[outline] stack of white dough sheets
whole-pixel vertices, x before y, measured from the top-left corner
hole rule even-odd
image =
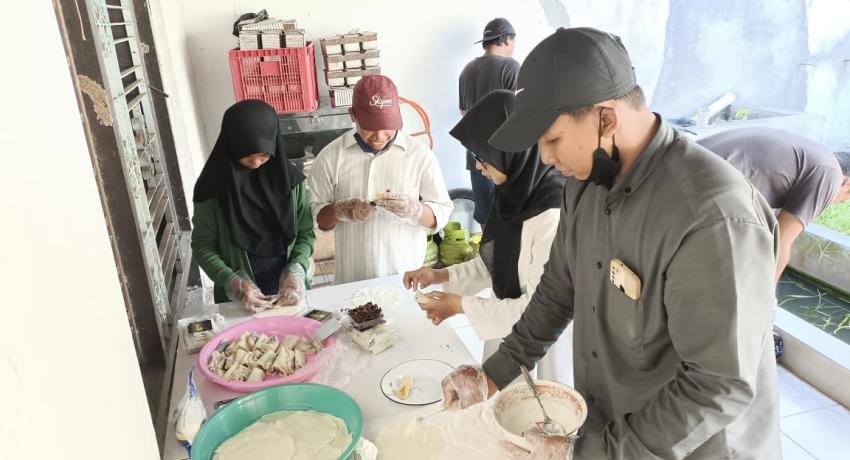
[[[282,411],[266,415],[234,436],[225,441],[216,451],[213,460],[336,460],[349,445],[352,439],[344,422],[340,419],[331,415],[312,411]]]

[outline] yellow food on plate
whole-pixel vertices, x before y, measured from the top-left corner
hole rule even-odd
[[[402,400],[406,400],[409,396],[414,382],[412,377],[407,376],[402,379],[400,385],[398,389],[395,393],[398,398]]]
[[[380,200],[384,198],[385,192],[377,192],[375,195],[375,200]]]

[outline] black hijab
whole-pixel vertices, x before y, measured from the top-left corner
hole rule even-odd
[[[285,254],[286,249],[295,237],[294,212],[291,203],[292,189],[304,180],[304,176],[288,160],[278,139],[278,119],[274,109],[261,100],[244,100],[233,105],[224,113],[221,130],[215,145],[195,185],[193,197],[193,202],[202,202],[212,198],[217,199],[229,228],[234,244],[252,254],[267,256],[279,256]],[[272,155],[268,161],[255,170],[244,167],[238,162],[242,158],[260,152]]]
[[[498,90],[487,94],[472,107],[450,133],[468,149],[478,155],[486,163],[507,175],[506,183],[496,185],[493,204],[484,231],[481,247],[481,256],[491,275],[494,294],[499,298],[519,298],[522,294],[518,277],[518,261],[521,245],[522,226],[525,221],[549,209],[561,207],[562,191],[566,178],[553,167],[544,165],[541,161],[536,144],[523,152],[516,153],[502,152],[489,145],[488,140],[514,109],[515,96],[512,91]]]

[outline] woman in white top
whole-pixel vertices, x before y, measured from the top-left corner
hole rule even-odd
[[[477,169],[495,183],[494,202],[484,230],[479,256],[469,261],[443,269],[424,268],[404,274],[404,284],[409,289],[421,289],[441,282],[445,292],[435,291],[428,294],[429,300],[420,304],[435,325],[456,314],[465,313],[479,338],[485,341],[484,360],[495,351],[502,338],[510,333],[531,298],[544,270],[560,218],[565,178],[555,168],[542,164],[536,144],[525,152],[511,153],[496,150],[486,142],[514,109],[515,97],[512,91],[498,90],[488,94],[473,106],[451,132],[475,157]],[[572,384],[571,331],[567,331],[538,364],[537,371],[538,378]],[[485,288],[493,288],[490,298],[476,297]]]

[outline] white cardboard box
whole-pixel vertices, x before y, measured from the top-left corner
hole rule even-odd
[[[330,87],[329,90],[329,94],[332,106],[337,107],[351,106],[353,98],[353,88],[341,87]]]

